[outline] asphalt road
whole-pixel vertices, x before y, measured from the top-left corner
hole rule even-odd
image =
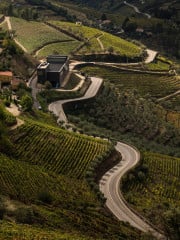
[[[101,192],[102,192],[107,200],[106,201],[106,205],[113,214],[121,221],[127,222],[134,227],[144,232],[151,232],[153,236],[154,236],[158,239],[165,239],[165,237],[154,229],[145,221],[129,209],[125,202],[125,201],[120,190],[120,181],[125,173],[130,169],[132,168],[139,162],[140,158],[140,154],[137,150],[130,146],[124,143],[118,142],[116,146],[116,150],[120,152],[122,156],[122,161],[106,173],[101,179],[99,184]]]
[[[145,15],[149,20],[151,17],[151,15],[147,13],[140,12],[140,11],[135,5],[131,4],[126,1],[124,1],[124,4],[132,8],[133,8],[136,13],[139,13]]]
[[[76,101],[80,101],[91,98],[95,97],[99,89],[102,84],[103,80],[101,78],[91,77],[91,84],[87,91],[86,91],[85,95],[79,98],[63,100],[61,100],[51,103],[48,107],[49,111],[53,112],[58,118],[58,122],[61,121],[67,123],[68,121],[63,109],[63,104],[70,102]]]

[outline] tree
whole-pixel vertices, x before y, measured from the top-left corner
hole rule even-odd
[[[46,90],[47,89],[51,89],[52,87],[52,86],[51,82],[47,81],[45,81],[44,85]]]
[[[179,207],[177,208],[173,208],[166,211],[163,217],[164,226],[166,234],[168,238],[168,239],[173,240],[178,240],[180,235],[180,209]]]
[[[33,102],[32,97],[27,94],[23,96],[22,97],[22,98],[20,102],[20,106],[21,105],[23,110],[25,111],[29,111],[32,110]]]
[[[106,14],[104,12],[101,17],[102,22],[103,21],[107,20]]]

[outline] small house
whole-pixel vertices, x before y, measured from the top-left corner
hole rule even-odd
[[[47,81],[49,81],[52,85],[55,89],[56,88],[60,87],[69,70],[69,61],[68,56],[56,55],[51,55],[47,57],[47,61],[40,64],[37,68],[37,72],[38,82],[42,84],[43,84]]]

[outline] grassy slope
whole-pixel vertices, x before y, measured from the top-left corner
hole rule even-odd
[[[17,40],[21,43],[22,43],[25,48],[31,53],[32,52],[41,46],[47,43],[54,41],[58,41],[73,40],[73,39],[66,35],[48,26],[41,22],[29,21],[13,17],[11,20],[13,30],[15,30]]]
[[[82,51],[86,51],[93,51],[91,50],[103,52],[96,38],[95,39],[96,35],[102,35],[101,40],[102,44],[103,44],[105,49],[108,49],[109,47],[113,47],[115,52],[119,52],[120,55],[135,56],[139,56],[141,52],[140,48],[135,45],[134,44],[120,38],[112,35],[108,33],[103,32],[97,29],[84,26],[77,26],[76,24],[65,22],[49,21],[53,24],[69,31],[73,31],[75,33],[83,36],[86,38],[90,38],[90,46]]]
[[[45,57],[54,53],[57,53],[63,55],[67,55],[71,53],[77,46],[78,48],[79,43],[78,41],[74,41],[70,43],[68,42],[56,43],[50,44],[41,49],[38,53],[38,57]]]
[[[147,217],[154,223],[160,225],[162,224],[162,219],[163,212],[169,209],[173,206],[179,206],[180,202],[179,182],[180,174],[180,158],[176,158],[164,155],[154,153],[146,152],[143,156],[143,164],[149,170],[145,175],[142,181],[135,175],[139,172],[132,171],[129,176],[129,182],[124,185],[124,193],[127,200],[136,209]]]

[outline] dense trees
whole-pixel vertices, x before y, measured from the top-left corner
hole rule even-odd
[[[132,92],[125,92],[119,93],[116,88],[108,85],[106,85],[101,93],[96,97],[95,101],[91,102],[82,109],[76,109],[74,114],[80,114],[81,119],[85,119],[90,122],[92,122],[97,126],[111,130],[113,132],[118,132],[122,134],[130,134],[134,136],[158,143],[168,145],[172,147],[177,147],[180,143],[179,133],[174,127],[160,119],[159,112],[159,108],[151,100],[145,99],[139,96],[136,91]]]
[[[180,235],[180,208],[176,207],[178,208],[172,208],[165,212],[163,219],[164,226],[165,228],[166,234],[170,240],[178,240]]]

